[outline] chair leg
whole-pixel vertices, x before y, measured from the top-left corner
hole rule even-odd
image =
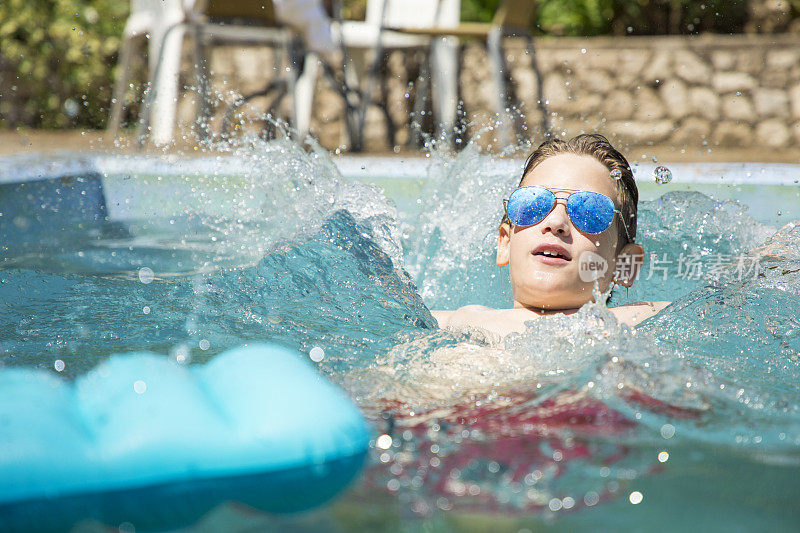
[[[435,40],[431,47],[431,61],[432,65],[431,82],[433,97],[432,103],[436,122],[436,136],[453,148],[454,130],[457,112],[457,104],[458,82],[457,74],[458,68],[458,47],[444,38]]]
[[[120,54],[120,58],[118,62],[118,73],[113,90],[112,105],[109,120],[107,127],[108,137],[115,138],[122,122],[122,116],[125,106],[124,101],[127,85],[130,79],[130,73],[132,54],[134,43],[134,39],[138,36],[130,35],[126,35]]]
[[[196,114],[196,124],[198,140],[204,140],[208,138],[211,130],[210,124],[209,93],[209,83],[207,55],[207,44],[205,40],[203,28],[199,25],[192,27],[193,47],[193,56],[196,90],[196,100],[195,104]]]
[[[319,67],[319,59],[315,53],[311,52],[306,54],[302,73],[296,80],[293,101],[295,121],[292,125],[297,132],[302,136],[306,135],[310,127],[310,122],[313,105],[313,100]]]
[[[532,36],[527,34],[526,39],[526,49],[531,59],[531,66],[536,78],[538,101],[537,105],[541,115],[541,128],[545,139],[549,139],[552,134],[550,126],[549,115],[545,97],[543,93],[543,77],[540,69],[538,63]]]
[[[158,47],[158,58],[155,68],[151,70],[148,93],[145,99],[145,104],[137,134],[140,147],[147,136],[154,107],[158,107],[156,115],[158,122],[151,133],[151,137],[155,143],[160,144],[166,143],[171,139],[175,118],[175,94],[163,94],[174,91],[177,85],[171,79],[163,80],[164,71],[170,79],[179,71],[180,53],[180,48],[186,24],[178,23],[169,27],[164,33],[161,43]]]
[[[161,62],[161,46],[159,46],[158,58],[155,62],[155,68],[150,67],[147,85],[144,92],[138,127],[136,133],[139,147],[142,147],[146,139],[148,132],[152,105],[155,98],[156,84],[156,80],[158,76],[159,66]]]
[[[220,131],[220,135],[223,136],[227,133],[234,113],[243,105],[253,98],[260,97],[267,97],[275,90],[276,96],[275,95],[267,108],[271,110],[276,106],[287,92],[286,87],[286,82],[280,78],[272,81],[264,88],[250,94],[242,96],[227,107],[223,115]]]
[[[457,89],[456,112],[456,120],[454,132],[454,143],[456,151],[464,148],[468,140],[468,129],[467,118],[464,107],[464,97],[462,84],[460,82],[462,70],[462,64],[461,60],[463,48],[459,43],[459,60],[456,75],[458,82],[456,85]]]
[[[360,115],[360,109],[362,98],[356,67],[343,42],[341,42],[342,58],[343,88],[345,92],[345,114],[347,138],[348,145],[355,151],[360,151],[363,146],[363,131],[358,128]]]
[[[342,18],[343,0],[332,0],[331,4],[334,23],[338,26],[338,34],[337,45],[339,49],[341,60],[341,80],[338,80],[333,70],[333,65],[329,65],[326,61],[322,61],[323,71],[332,86],[342,96],[345,106],[345,124],[347,144],[353,151],[360,151],[362,144],[361,132],[358,128],[359,119],[361,94],[356,71],[342,36]],[[357,149],[353,149],[354,145]]]
[[[429,73],[427,57],[423,57],[419,64],[419,74],[416,81],[414,103],[414,118],[415,123],[412,123],[412,144],[414,148],[420,148],[424,143],[422,132],[422,122],[423,113],[426,108],[426,97],[430,92],[430,73]]]
[[[361,151],[363,144],[363,131],[359,129],[360,109],[362,97],[359,84],[356,68],[351,59],[349,61],[347,55],[343,53],[343,62],[342,66],[344,77],[343,83],[346,95],[345,100],[345,114],[348,145],[355,151]]]
[[[372,103],[372,95],[374,88],[375,77],[378,73],[382,66],[384,53],[383,44],[383,23],[386,11],[388,0],[383,0],[380,10],[380,16],[381,26],[378,32],[378,37],[376,45],[374,49],[374,57],[367,75],[367,80],[366,88],[362,94],[358,116],[358,129],[360,138],[363,140],[363,135],[367,109]],[[363,148],[363,143],[362,145],[350,147],[353,152],[360,152]]]
[[[365,125],[367,109],[372,103],[372,97],[374,90],[375,79],[378,75],[383,65],[384,56],[384,52],[382,40],[382,31],[380,31],[377,45],[374,50],[374,58],[367,74],[366,87],[362,95],[358,117],[358,130],[362,138]],[[351,147],[353,152],[358,152],[363,149],[363,145]]]
[[[357,75],[354,71],[356,67],[348,68],[348,56],[343,54],[341,75],[337,75],[333,68],[328,62],[323,59],[319,59],[318,63],[321,65],[323,73],[331,88],[337,92],[343,100],[345,107],[345,116],[344,114],[345,126],[346,142],[349,147],[357,146],[361,147],[361,138],[358,129],[358,116],[360,108],[360,91],[358,87]]]
[[[279,130],[280,123],[275,119],[268,116],[263,122],[264,140],[270,140],[275,139]],[[273,99],[269,104],[269,109],[276,109],[280,104],[283,99],[288,93],[288,82],[286,83],[279,82],[274,86],[277,92]],[[283,130],[286,135],[290,135],[287,130]]]
[[[304,72],[310,65],[304,64],[304,60],[312,56],[316,64],[316,56],[305,53],[305,47],[302,41],[298,38],[290,40],[286,48],[286,57],[289,68],[286,78],[286,87],[287,91],[293,98],[290,114],[288,122],[294,128],[298,123],[297,86],[300,81],[298,73],[302,69]],[[277,99],[275,105],[277,106],[281,99]],[[310,117],[310,107],[308,113]]]
[[[386,140],[390,151],[396,144],[396,127],[389,111],[387,79],[387,77],[382,72],[381,79],[381,100],[379,106],[383,113],[386,124]]]
[[[510,118],[505,111],[508,98],[505,73],[506,67],[502,46],[502,39],[503,35],[501,27],[497,26],[490,30],[487,40],[487,46],[494,84],[496,88],[495,109],[496,114],[499,121],[498,125],[500,132],[499,138],[501,142],[506,143],[513,142],[508,122]]]

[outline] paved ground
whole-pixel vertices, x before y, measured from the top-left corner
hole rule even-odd
[[[0,130],[0,156],[19,153],[43,153],[61,151],[93,151],[136,152],[138,149],[130,137],[123,138],[115,143],[104,138],[104,131],[48,130]],[[639,146],[627,147],[621,146],[621,150],[631,162],[638,161],[652,161],[654,157],[660,162],[695,161],[768,162],[791,163],[800,163],[800,157],[797,150],[773,150],[755,149],[747,147],[738,149],[705,147],[701,146],[686,148],[663,146]],[[169,152],[194,151],[194,146],[186,145],[170,148]],[[413,152],[390,153],[372,153],[368,155],[396,155],[400,157],[407,157]],[[148,148],[144,152],[164,152],[160,149]]]

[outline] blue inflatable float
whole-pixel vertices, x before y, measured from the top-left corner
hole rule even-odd
[[[65,530],[82,519],[94,519],[113,526],[129,521],[139,530],[172,528],[191,523],[218,504],[231,499],[275,514],[299,511],[319,505],[337,494],[360,470],[370,437],[362,416],[349,399],[295,353],[279,346],[260,344],[237,348],[219,355],[203,366],[187,367],[150,353],[116,355],[71,384],[46,371],[10,367],[0,371],[0,531]]]

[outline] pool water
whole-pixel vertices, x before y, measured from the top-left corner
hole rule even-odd
[[[373,423],[375,439],[369,463],[358,483],[331,506],[306,516],[281,519],[216,510],[197,529],[265,527],[403,531],[638,530],[797,530],[800,517],[800,246],[798,166],[746,164],[723,170],[704,164],[672,165],[673,183],[658,186],[649,180],[652,165],[636,165],[641,194],[638,236],[648,255],[640,279],[630,291],[615,289],[610,305],[643,299],[674,302],[635,330],[619,324],[602,304],[589,304],[576,315],[551,317],[530,323],[526,332],[501,340],[477,331],[440,331],[427,309],[453,309],[472,302],[502,308],[510,303],[508,271],[494,266],[494,245],[503,199],[519,180],[520,160],[499,160],[469,148],[455,157],[432,154],[421,163],[386,158],[373,173],[357,160],[334,161],[325,153],[280,140],[240,146],[226,154],[194,158],[79,155],[4,159],[0,183],[73,176],[58,182],[64,195],[101,182],[106,207],[91,216],[47,208],[58,224],[26,211],[0,217],[5,242],[0,267],[0,365],[47,368],[69,379],[82,375],[112,353],[149,349],[182,364],[201,364],[227,348],[252,340],[269,340],[310,354],[322,373],[343,387]]]

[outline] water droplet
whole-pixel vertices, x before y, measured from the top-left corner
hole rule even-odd
[[[154,272],[151,268],[147,267],[141,267],[138,272],[138,276],[141,283],[146,284],[151,283],[154,279]]]
[[[667,439],[669,439],[673,437],[675,433],[675,428],[673,425],[669,424],[665,424],[661,427],[660,431],[662,438]]]
[[[145,314],[145,315],[150,313],[151,309],[149,306],[144,306],[142,309],[143,314]]]
[[[323,360],[325,355],[324,350],[316,345],[310,350],[309,355],[310,359],[315,362],[319,362]]]
[[[629,500],[632,504],[636,505],[642,502],[643,500],[643,496],[641,492],[637,491],[632,491],[629,496]]]
[[[662,463],[666,462],[669,458],[669,453],[666,451],[660,451],[658,455],[658,461]]]
[[[142,394],[146,391],[147,387],[146,383],[145,382],[141,380],[137,380],[134,384],[133,386],[134,390],[137,394]]]
[[[622,171],[619,169],[612,169],[610,172],[610,177],[614,180],[620,180],[622,177]]]
[[[584,502],[587,506],[591,506],[596,505],[599,501],[599,495],[596,491],[591,491],[586,493],[584,497]]]
[[[206,339],[201,339],[198,344],[199,348],[204,351],[209,349],[210,347],[210,342]]]
[[[79,110],[79,105],[75,100],[71,99],[66,99],[62,107],[64,114],[73,119],[78,114]]]
[[[186,344],[180,344],[171,351],[171,355],[177,363],[181,364],[185,364],[189,361],[191,356],[189,348]]]
[[[376,443],[376,447],[384,450],[390,448],[392,444],[392,437],[387,434],[382,434],[377,438]]]
[[[54,367],[56,371],[61,372],[65,369],[65,364],[63,360],[59,359],[57,359],[54,363]]]
[[[665,184],[669,183],[672,179],[672,173],[667,167],[663,166],[657,166],[653,172],[653,178],[656,183],[661,184]]]

